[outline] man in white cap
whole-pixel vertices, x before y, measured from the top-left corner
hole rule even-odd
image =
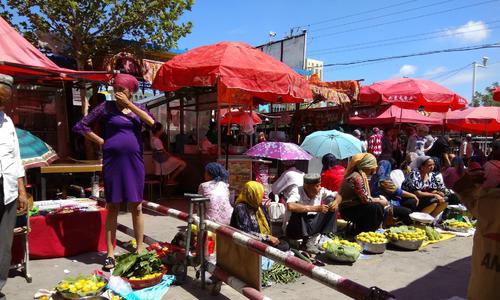
[[[341,196],[337,192],[333,192],[321,186],[321,178],[320,174],[306,174],[303,179],[304,183],[302,187],[295,187],[290,194],[287,200],[287,209],[290,213],[290,217],[289,222],[286,228],[286,236],[293,239],[303,239],[307,251],[312,254],[316,254],[319,252],[318,245],[322,236],[336,231],[336,211],[341,201]]]
[[[11,261],[11,249],[16,218],[16,211],[25,212],[27,208],[27,199],[24,184],[24,168],[20,156],[19,145],[13,122],[4,112],[4,105],[11,100],[13,80],[11,76],[0,74],[0,296],[0,300],[6,300],[5,295],[1,291],[6,282]]]

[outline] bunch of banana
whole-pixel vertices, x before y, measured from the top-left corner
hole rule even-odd
[[[440,240],[441,238],[441,236],[439,232],[438,232],[433,228],[429,226],[427,226],[426,225],[425,230],[428,240],[432,241],[435,240]]]
[[[384,244],[388,242],[384,234],[380,233],[372,232],[362,232],[356,236],[356,239],[361,242],[373,244]]]
[[[470,223],[456,220],[454,219],[450,219],[445,221],[442,224],[448,227],[455,228],[464,229],[468,229],[472,228],[472,225]]]

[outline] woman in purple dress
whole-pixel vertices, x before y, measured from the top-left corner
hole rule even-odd
[[[117,218],[121,202],[128,203],[132,216],[138,253],[143,250],[143,233],[144,229],[141,203],[143,198],[143,193],[145,173],[143,158],[143,148],[141,136],[143,125],[151,126],[155,123],[153,118],[142,106],[135,104],[130,100],[132,96],[138,89],[138,82],[133,76],[126,74],[118,74],[114,79],[113,87],[116,101],[106,101],[98,106],[74,126],[73,130],[83,135],[89,140],[102,146],[103,154],[103,175],[108,214],[106,224],[107,256],[103,268],[108,270],[115,267],[114,254],[114,243],[116,236]],[[91,124],[100,120],[102,137],[91,131]]]

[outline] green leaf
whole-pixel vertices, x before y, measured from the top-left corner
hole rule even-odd
[[[136,262],[138,257],[136,253],[130,253],[123,255],[123,257],[118,256],[117,260],[117,264],[113,272],[114,277],[115,276],[120,276],[128,271]]]

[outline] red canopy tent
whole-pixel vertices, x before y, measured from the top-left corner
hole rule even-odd
[[[0,17],[0,34],[1,38],[0,49],[0,73],[28,79],[37,79],[46,80],[50,79],[65,80],[84,79],[98,81],[106,81],[110,79],[112,75],[108,72],[96,72],[76,71],[59,67],[30,43],[26,39],[7,23],[4,19]]]
[[[441,113],[432,113],[428,116],[415,110],[407,109],[403,109],[394,105],[390,105],[385,107],[377,112],[372,116],[354,116],[349,118],[349,123],[354,125],[365,126],[370,126],[390,124],[407,123],[421,124],[434,125],[443,125],[443,117]]]
[[[166,91],[175,91],[187,87],[212,87],[217,86],[218,91],[218,101],[222,103],[235,104],[251,104],[254,98],[273,103],[299,103],[307,99],[312,99],[312,94],[307,80],[298,74],[285,64],[262,52],[244,43],[232,42],[222,42],[215,44],[196,48],[176,56],[161,67],[154,80],[152,86],[155,89]]]
[[[489,134],[497,132],[500,132],[500,107],[472,107],[464,110],[454,111],[447,114],[445,122],[449,129],[462,131],[481,134],[487,133]]]
[[[359,103],[371,105],[383,103],[390,104],[394,104],[407,109],[417,109],[422,108],[426,111],[433,112],[447,112],[449,109],[454,110],[463,108],[467,106],[467,100],[450,90],[429,80],[406,78],[393,79],[377,82],[371,85],[362,87],[359,98]]]

